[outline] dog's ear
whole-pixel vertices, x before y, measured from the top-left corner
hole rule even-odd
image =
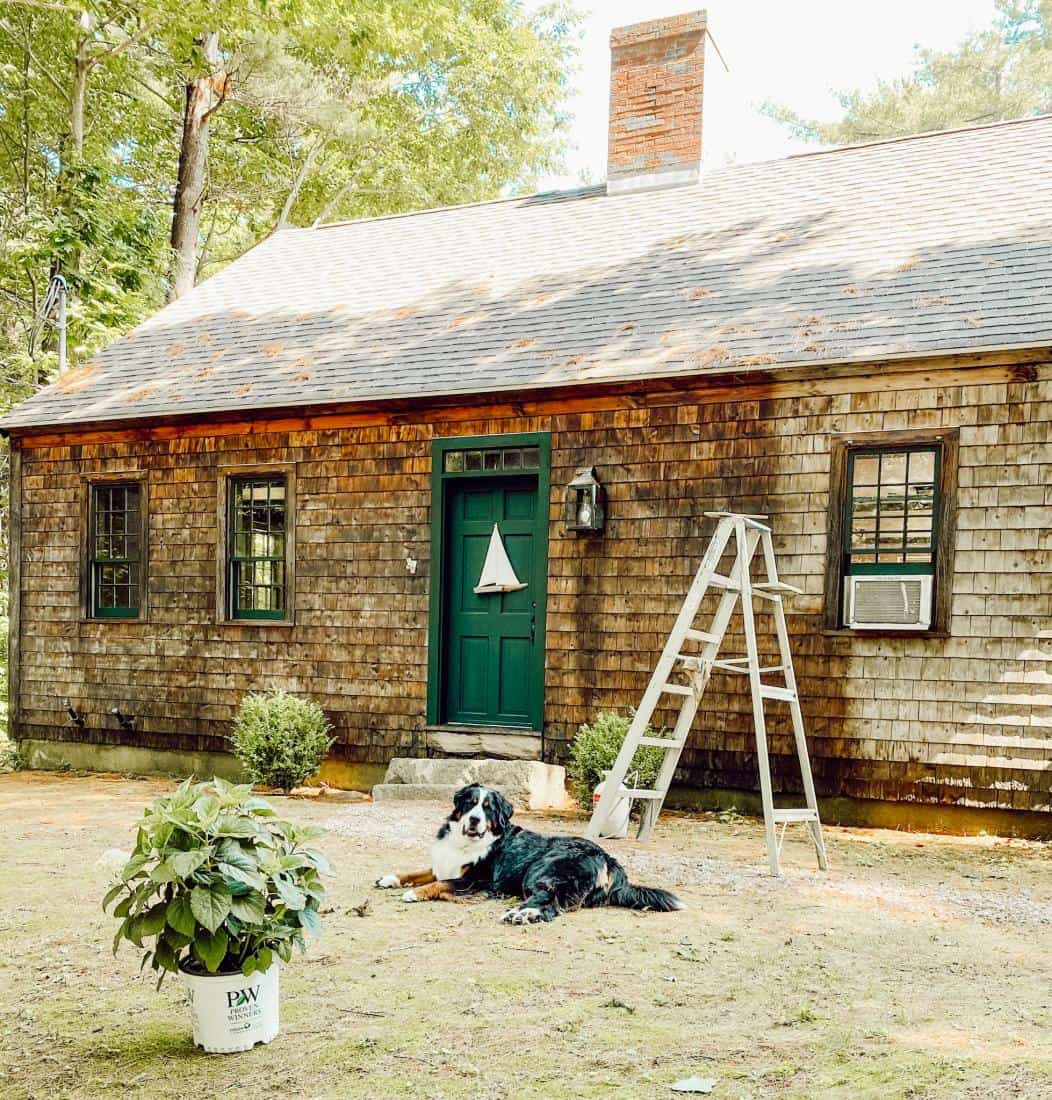
[[[495,824],[500,832],[504,832],[510,822],[514,812],[514,808],[511,802],[501,793],[497,791],[491,791],[490,797],[492,798],[495,811],[496,819]]]
[[[455,792],[453,798],[453,815],[459,816],[464,812],[468,805],[474,802],[477,797],[475,793],[478,787],[469,784],[462,787]]]

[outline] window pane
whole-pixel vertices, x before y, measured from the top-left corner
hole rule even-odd
[[[479,451],[466,451],[465,467],[468,471],[476,471],[482,469],[482,453]]]
[[[508,449],[503,452],[503,465],[505,469],[521,468],[522,462],[522,452],[517,449]]]
[[[903,485],[906,480],[906,467],[907,457],[905,453],[899,452],[881,454],[880,482],[882,486],[893,485]]]
[[[851,539],[851,549],[873,549],[875,545],[876,531],[876,520],[872,518],[856,518],[852,526]]]
[[[853,483],[857,486],[876,486],[878,481],[879,456],[867,456],[859,455],[854,458],[854,472]]]
[[[535,469],[539,468],[539,448],[535,447],[527,447],[522,449],[522,468]]]
[[[922,482],[932,482],[934,478],[935,451],[919,451],[909,454],[909,479],[911,483]]]
[[[445,468],[446,472],[462,472],[464,469],[464,460],[465,456],[463,451],[452,451],[445,454]]]

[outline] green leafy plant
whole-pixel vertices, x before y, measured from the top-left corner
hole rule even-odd
[[[325,754],[332,743],[330,736],[331,727],[322,710],[317,704],[279,689],[265,694],[249,694],[242,702],[231,739],[235,754],[248,775],[254,782],[288,791],[316,773]]]
[[[323,854],[307,845],[322,832],[278,820],[268,802],[253,796],[248,785],[233,785],[218,778],[193,786],[188,779],[171,795],[158,799],[139,821],[136,847],[102,904],[121,922],[113,941],[115,955],[123,939],[144,951],[142,963],[159,972],[158,988],[166,973],[182,968],[193,973],[250,973],[267,970],[276,957],[288,962],[294,946],[304,949],[304,932],[320,932],[319,910],[326,894],[320,875],[332,870]]]
[[[631,723],[634,710],[626,716],[613,712],[600,712],[591,724],[581,724],[570,747],[567,771],[575,798],[585,808],[591,808],[593,791],[602,778],[602,774],[611,768],[620,750]],[[643,787],[651,786],[655,780],[665,752],[658,746],[641,746],[635,753],[629,772],[638,772],[638,786]],[[653,736],[654,732],[648,727],[646,736]]]

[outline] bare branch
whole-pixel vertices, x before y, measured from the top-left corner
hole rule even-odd
[[[292,187],[286,199],[274,229],[275,232],[285,227],[292,210],[304,183],[309,176],[315,162],[325,145],[324,140],[319,140],[309,151],[303,161],[297,174]]]

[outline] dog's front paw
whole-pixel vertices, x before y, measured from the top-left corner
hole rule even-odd
[[[377,879],[375,883],[375,887],[387,889],[399,887],[401,884],[399,876],[395,874],[387,874]]]
[[[411,889],[402,895],[403,902],[413,903],[420,900],[416,891]]]
[[[542,920],[542,916],[539,910],[535,908],[524,906],[520,906],[512,909],[506,912],[502,918],[502,922],[512,924],[524,924],[540,922]]]

